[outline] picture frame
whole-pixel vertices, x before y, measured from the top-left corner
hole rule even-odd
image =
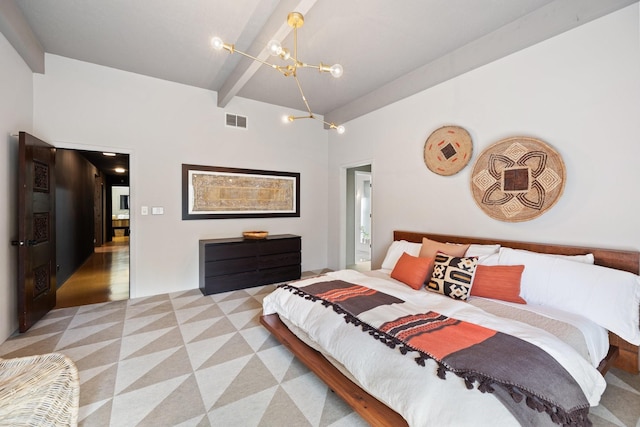
[[[120,209],[123,210],[129,210],[129,195],[120,195]]]
[[[182,220],[245,218],[300,217],[300,173],[212,166],[182,164]]]

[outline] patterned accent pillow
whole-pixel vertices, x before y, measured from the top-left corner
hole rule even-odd
[[[467,300],[471,289],[474,275],[478,261],[477,257],[460,257],[448,255],[439,251],[435,256],[433,272],[431,278],[426,287],[427,290],[442,294],[454,299],[463,300]]]

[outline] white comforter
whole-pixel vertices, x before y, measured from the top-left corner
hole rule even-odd
[[[388,348],[350,324],[346,324],[343,318],[320,304],[314,303],[283,289],[278,289],[263,300],[263,310],[265,315],[277,313],[305,332],[326,353],[341,363],[361,385],[364,389],[403,416],[411,426],[439,425],[444,426],[482,425],[503,426],[518,424],[508,410],[491,394],[466,389],[462,379],[449,372],[445,381],[436,376],[437,363],[429,359],[425,368],[415,363],[412,357],[402,356],[399,351]],[[337,279],[366,286],[397,297],[416,305],[458,319],[479,324],[518,337],[542,348],[554,357],[578,382],[591,406],[597,406],[607,383],[601,374],[570,347],[547,332],[519,322],[503,320],[469,304],[425,291],[418,291],[378,277],[369,277],[350,269],[326,274],[330,278],[320,277],[303,280],[293,284],[300,287],[320,281]]]

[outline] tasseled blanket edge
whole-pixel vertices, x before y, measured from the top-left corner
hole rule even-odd
[[[403,356],[411,352],[419,353],[413,360],[419,365],[425,367],[428,358],[438,363],[437,376],[442,379],[446,379],[446,372],[452,372],[463,379],[468,390],[476,388],[483,393],[493,393],[495,385],[502,387],[506,390],[515,402],[520,403],[524,398],[528,407],[539,412],[545,411],[554,423],[565,426],[591,426],[592,422],[588,419],[589,407],[581,408],[575,408],[570,411],[566,411],[550,402],[545,401],[531,392],[519,388],[510,384],[504,384],[490,377],[471,371],[457,371],[428,353],[415,348],[403,341],[364,322],[354,315],[343,309],[340,305],[308,293],[290,284],[282,284],[277,287],[287,290],[295,295],[314,302],[320,301],[324,307],[332,307],[334,312],[342,316],[347,324],[352,324],[371,336],[391,349],[398,349]]]

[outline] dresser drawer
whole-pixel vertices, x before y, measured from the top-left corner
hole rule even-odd
[[[261,280],[261,274],[257,271],[247,272],[207,278],[203,293],[206,294],[225,292],[259,285]]]
[[[290,266],[260,270],[261,277],[261,281],[266,284],[268,284],[296,280],[301,277],[301,271],[300,264],[296,266]]]
[[[284,266],[299,265],[301,262],[301,257],[300,252],[287,252],[289,253],[284,253],[269,255],[265,255],[258,258],[258,269],[272,268]]]
[[[281,253],[292,252],[299,252],[301,249],[301,242],[300,238],[290,238],[286,239],[279,240],[259,241],[258,244],[258,255],[265,255]]]
[[[257,258],[255,257],[240,258],[205,262],[205,277],[220,276],[235,273],[254,271],[258,269]]]
[[[211,261],[232,259],[236,258],[240,258],[257,255],[257,245],[253,242],[246,243],[242,242],[243,243],[228,243],[216,245],[214,244],[205,245],[205,254],[204,258],[205,262]]]

